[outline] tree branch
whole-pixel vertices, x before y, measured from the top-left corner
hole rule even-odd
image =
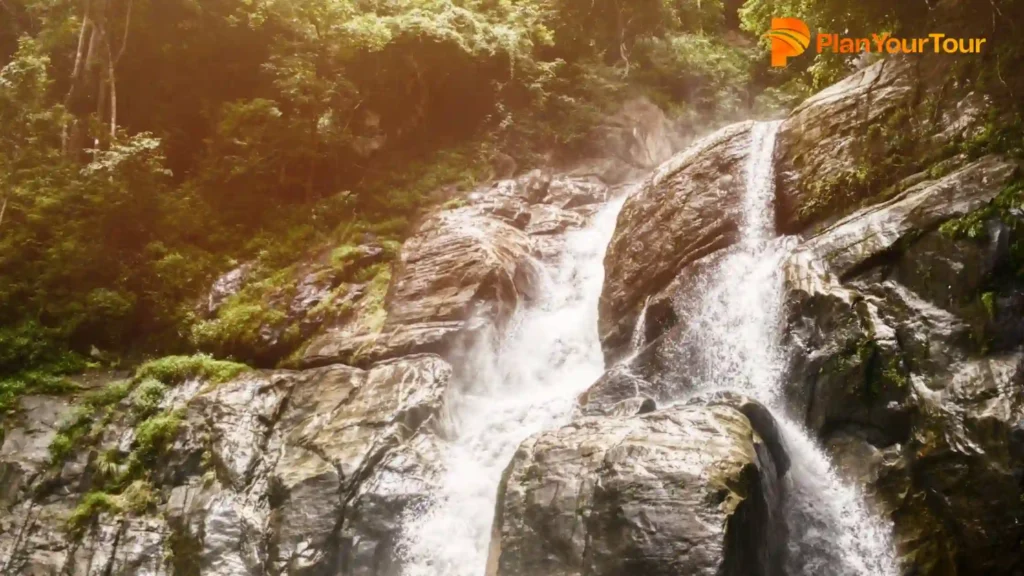
[[[2,206],[0,206],[0,226],[2,226],[2,224],[4,216],[8,201],[8,196],[5,196],[3,202]]]

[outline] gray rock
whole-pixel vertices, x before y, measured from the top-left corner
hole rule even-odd
[[[776,151],[776,174],[780,228],[787,233],[798,232],[813,224],[829,218],[839,207],[829,205],[830,198],[816,198],[824,185],[845,175],[856,173],[873,143],[870,138],[871,126],[882,127],[899,111],[909,109],[914,102],[920,81],[917,66],[910,58],[886,58],[857,72],[806,100],[789,115],[780,127]],[[861,198],[849,198],[855,204]]]
[[[583,418],[566,427],[537,435],[523,443],[503,477],[495,520],[489,575],[574,575],[781,574],[783,531],[779,527],[779,472],[767,446],[741,411],[725,406],[687,406],[622,418]]]
[[[255,262],[247,262],[227,272],[214,281],[206,298],[204,312],[207,317],[213,317],[218,312],[225,300],[239,292],[255,268]]]
[[[808,259],[826,264],[829,273],[844,279],[874,259],[891,251],[900,240],[910,241],[935,228],[944,221],[970,213],[988,204],[998,195],[1018,170],[1018,163],[999,156],[987,156],[939,180],[923,182],[907,190],[890,200],[861,210],[840,221],[814,236],[800,247],[794,259]]]
[[[0,448],[0,511],[28,496],[24,492],[50,463],[50,445],[56,435],[60,425],[73,410],[65,398],[42,396],[25,396],[20,399],[18,414],[3,421],[4,431]]]
[[[365,365],[377,360],[420,352],[447,352],[483,322],[500,328],[509,319],[525,295],[530,293],[536,273],[530,259],[533,247],[529,237],[522,231],[499,219],[482,214],[478,207],[468,206],[431,215],[403,246],[400,260],[395,267],[384,310],[370,310],[368,314],[380,314],[383,319],[374,326],[364,323],[353,328],[344,326],[329,330],[314,338],[304,350],[302,364],[307,367],[337,362]]]

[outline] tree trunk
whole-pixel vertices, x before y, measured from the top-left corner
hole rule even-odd
[[[106,42],[107,60],[107,82],[109,86],[110,98],[110,138],[112,143],[116,139],[117,121],[117,97],[115,71],[115,62],[112,56],[109,40]]]
[[[83,17],[70,85],[65,101],[65,107],[72,117],[64,129],[62,136],[65,155],[78,158],[88,138],[89,117],[94,114],[101,125],[106,123],[108,113],[110,123],[109,136],[112,141],[116,137],[118,121],[118,108],[116,84],[116,65],[126,50],[131,20],[132,0],[125,3],[124,28],[121,38],[121,44],[116,55],[111,40],[113,14],[110,9],[114,0],[83,0]],[[104,130],[92,135],[93,147],[99,149],[107,139]]]
[[[81,81],[85,60],[85,51],[87,37],[91,39],[92,25],[90,14],[91,0],[83,0],[83,15],[69,89],[65,97],[64,105],[65,109],[71,112]],[[75,148],[79,127],[77,118],[73,117],[70,121],[65,121],[62,131],[62,148],[65,155],[72,156],[78,154]]]
[[[118,111],[117,102],[116,77],[116,68],[126,51],[132,14],[133,0],[128,0],[125,17],[124,28],[122,36],[122,42],[116,57],[112,56],[109,40],[107,44],[108,72],[108,81],[110,85],[110,91],[111,121],[110,136],[112,141],[116,139],[117,127],[117,115]]]

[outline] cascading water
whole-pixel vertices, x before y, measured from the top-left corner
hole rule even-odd
[[[496,494],[501,475],[521,441],[535,433],[564,423],[576,398],[604,372],[603,358],[597,332],[597,305],[603,282],[603,257],[624,198],[609,203],[594,219],[589,229],[568,234],[561,263],[546,269],[543,299],[521,311],[500,344],[472,355],[461,386],[449,400],[454,439],[444,449],[445,472],[439,489],[430,502],[407,514],[400,550],[406,576],[479,576],[485,573]],[[856,491],[840,483],[826,456],[805,431],[786,416],[778,393],[784,357],[778,343],[781,326],[782,263],[794,240],[777,237],[774,230],[773,150],[778,123],[760,123],[753,126],[743,202],[740,242],[726,253],[698,287],[698,298],[688,306],[693,312],[686,320],[687,369],[696,391],[730,390],[746,394],[765,404],[776,416],[791,462],[786,478],[786,514],[790,543],[786,569],[788,576],[883,576],[896,573],[887,528],[868,512]],[[642,344],[644,325],[637,324],[633,344]]]
[[[647,297],[637,319],[631,339],[631,346],[632,350],[637,351],[641,349],[646,343],[646,319],[650,302],[650,296]]]
[[[597,306],[603,283],[603,260],[624,196],[608,203],[593,219],[588,228],[567,234],[560,262],[551,267],[541,266],[545,273],[541,299],[521,311],[498,347],[483,346],[472,357],[462,386],[449,400],[454,440],[444,449],[445,472],[439,492],[423,508],[412,511],[408,516],[400,549],[405,565],[405,576],[481,576],[485,570],[497,489],[502,474],[520,443],[532,434],[561,425],[568,418],[576,398],[603,373],[604,363],[597,328]]]
[[[774,229],[774,195],[773,152],[778,123],[758,123],[753,126],[746,175],[746,191],[742,203],[741,239],[703,280],[683,340],[692,350],[688,367],[695,391],[730,390],[746,394],[765,404],[773,413],[781,429],[792,464],[786,478],[786,513],[790,545],[786,572],[791,576],[823,575],[879,576],[896,573],[887,528],[867,510],[858,493],[839,481],[826,456],[801,426],[787,417],[779,391],[785,355],[779,344],[783,282],[781,268],[794,239],[777,236]]]

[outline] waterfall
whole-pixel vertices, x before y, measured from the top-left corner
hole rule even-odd
[[[497,345],[481,345],[470,357],[470,366],[448,400],[454,438],[443,450],[444,473],[439,490],[427,504],[407,514],[399,550],[405,565],[404,576],[481,576],[485,570],[498,485],[502,474],[521,442],[535,433],[565,424],[578,395],[587,389],[604,371],[604,362],[597,327],[597,311],[604,278],[603,259],[625,196],[610,202],[594,216],[588,228],[566,234],[561,260],[550,266],[540,265],[546,274],[540,300],[519,311],[510,330]]]
[[[651,297],[647,296],[636,322],[631,339],[631,352],[635,353],[641,350],[646,343],[646,319],[649,307]]]
[[[774,186],[773,159],[775,138],[779,123],[758,123],[753,126],[746,172],[739,241],[700,284],[698,299],[686,328],[685,345],[693,348],[687,369],[692,375],[696,391],[729,390],[746,394],[768,406],[779,423],[792,465],[784,481],[786,492],[785,512],[789,533],[788,576],[881,576],[897,573],[887,527],[867,509],[858,491],[840,482],[827,456],[802,427],[787,416],[780,390],[785,354],[779,343],[782,327],[783,262],[796,239],[777,236],[774,225]]]
[[[561,261],[543,268],[546,275],[542,299],[519,311],[509,332],[495,345],[483,345],[472,355],[449,399],[453,437],[443,448],[444,471],[440,487],[430,500],[407,514],[398,548],[404,565],[403,576],[480,576],[485,573],[497,488],[503,471],[521,442],[534,433],[566,423],[577,395],[587,389],[605,370],[597,328],[597,306],[603,283],[603,259],[624,197],[605,205],[586,230],[568,233]],[[867,510],[858,492],[840,481],[825,454],[805,430],[786,415],[779,392],[784,356],[779,343],[783,284],[781,264],[796,240],[777,236],[774,226],[773,154],[778,123],[758,123],[753,126],[745,180],[739,243],[724,252],[716,267],[700,282],[681,346],[693,349],[686,367],[696,391],[733,390],[761,401],[776,417],[792,464],[784,479],[786,515],[789,532],[788,576],[884,576],[896,573],[887,527]],[[633,345],[643,345],[643,313],[634,332]]]

